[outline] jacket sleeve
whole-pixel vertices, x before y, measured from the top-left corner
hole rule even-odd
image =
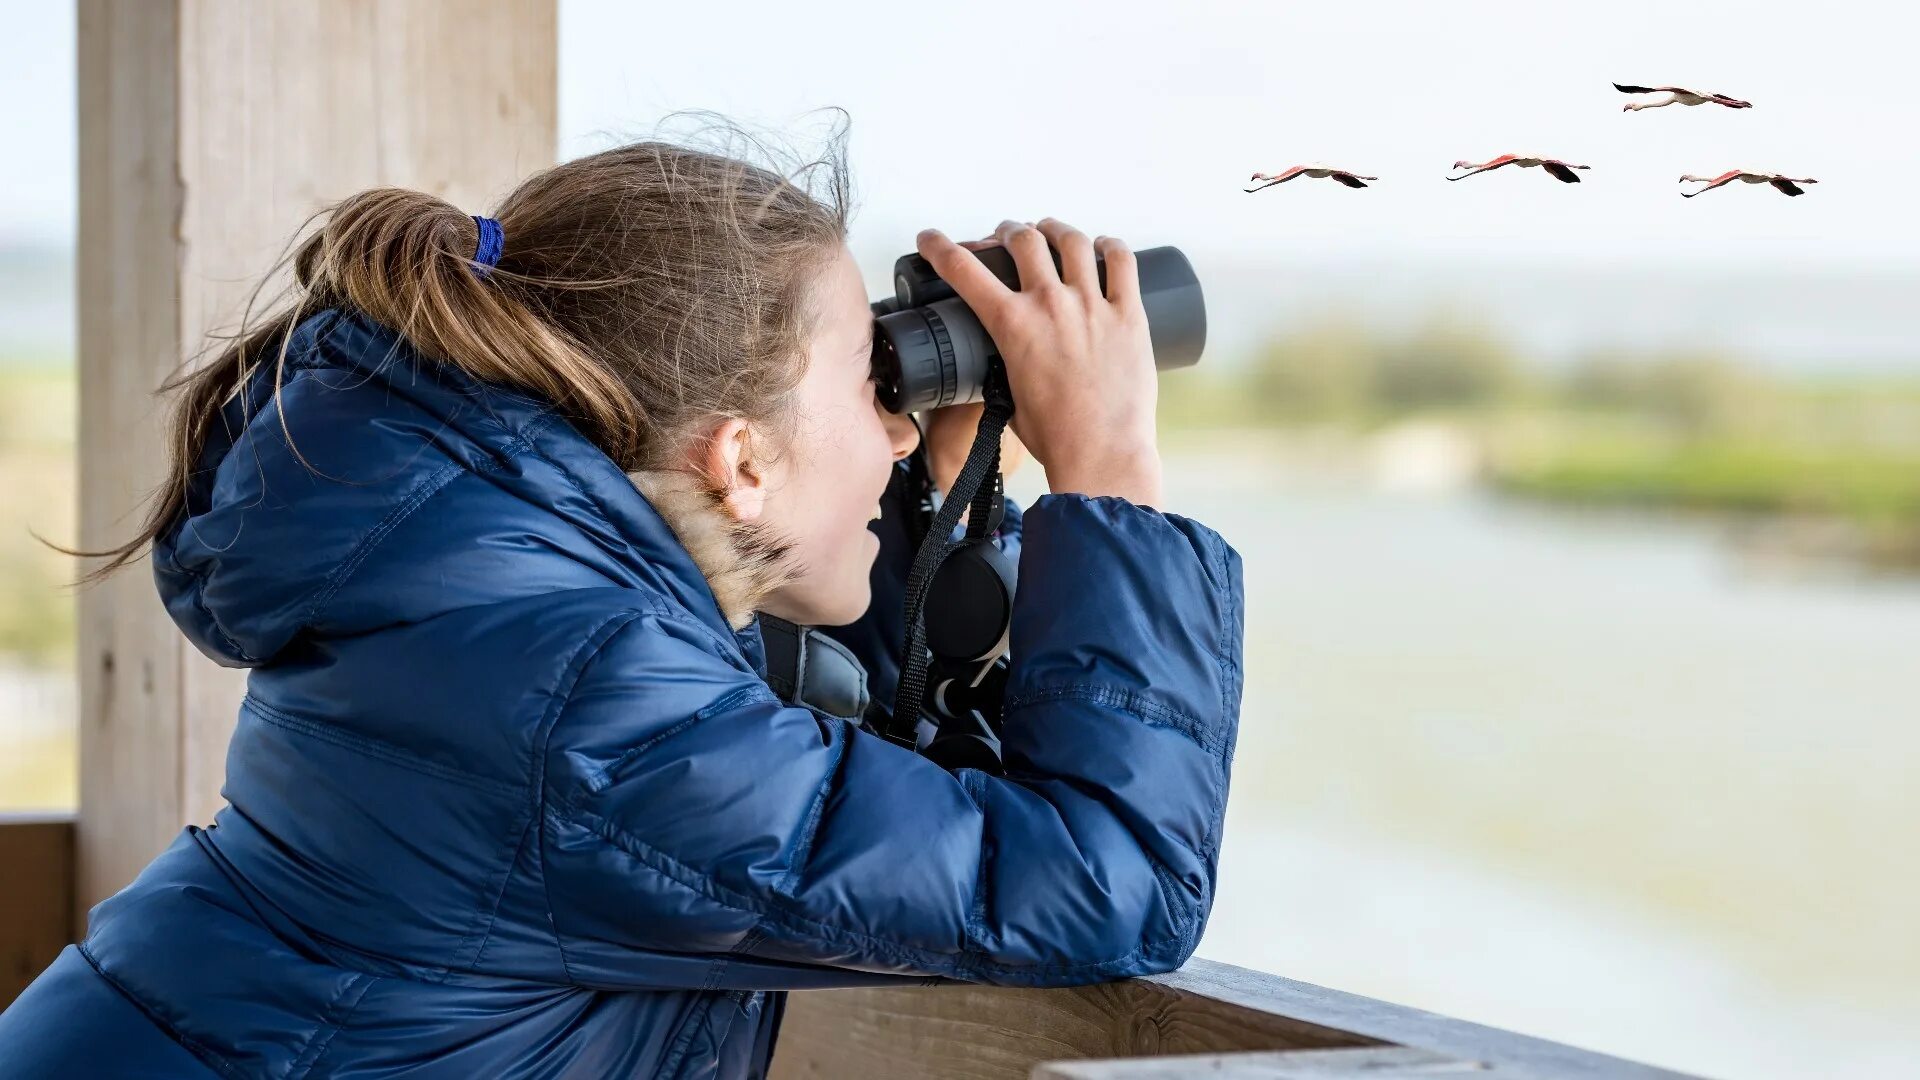
[[[881,712],[889,717],[901,669],[901,651],[905,636],[904,605],[907,580],[918,548],[910,540],[905,518],[911,509],[906,488],[907,467],[900,462],[882,499],[883,516],[869,526],[881,543],[870,574],[871,601],[867,612],[854,623],[820,630],[851,650],[867,672],[870,699]],[[1022,531],[1022,508],[1010,497],[1006,499],[1002,524],[994,534],[995,542],[1009,558],[1018,562]],[[965,533],[963,526],[955,531],[955,540]]]
[[[1217,533],[1193,521],[1111,497],[1045,495],[1027,512],[1005,713],[1006,777],[942,767],[843,722],[785,705],[692,619],[656,610],[612,630],[583,670],[549,741],[542,858],[551,916],[563,948],[689,954],[857,970],[1028,986],[1067,985],[1174,970],[1192,954],[1210,910],[1241,695],[1243,592],[1240,557]]]

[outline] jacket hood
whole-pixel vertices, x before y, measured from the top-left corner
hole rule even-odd
[[[627,474],[544,401],[474,379],[455,368],[422,357],[395,333],[352,311],[330,310],[308,318],[292,332],[277,400],[269,364],[229,401],[195,464],[183,512],[154,545],[154,573],[160,594],[173,619],[201,651],[226,667],[267,664],[306,636],[346,636],[433,618],[447,611],[569,589],[615,586],[649,591],[750,650],[758,646],[735,634],[751,626],[753,608],[775,582],[767,559],[741,547],[737,528],[712,497],[675,473]]]

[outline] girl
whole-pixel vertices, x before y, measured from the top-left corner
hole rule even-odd
[[[183,381],[172,474],[142,535],[101,572],[151,551],[159,592],[183,632],[216,662],[251,669],[214,825],[188,828],[129,887],[92,910],[89,927],[0,1019],[0,1076],[743,1077],[766,1072],[786,990],[953,979],[1041,988],[1169,971],[1192,954],[1210,907],[1241,688],[1242,590],[1240,556],[1209,528],[1163,510],[1154,428],[1155,371],[1131,253],[1053,220],[999,227],[1025,287],[1010,292],[965,248],[929,229],[917,248],[973,308],[1003,351],[1019,410],[1012,427],[1044,470],[1052,493],[1008,514],[999,541],[1021,561],[1001,777],[936,764],[769,688],[756,614],[839,627],[890,700],[901,639],[866,622],[897,611],[912,552],[882,538],[916,427],[879,407],[870,366],[871,311],[846,238],[843,166],[824,201],[774,172],[713,152],[649,141],[559,165],[527,180],[487,219],[414,191],[376,190],[345,201],[295,253],[292,303]],[[962,411],[931,421],[951,476],[973,435]]]

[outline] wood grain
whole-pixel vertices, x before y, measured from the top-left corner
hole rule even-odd
[[[75,938],[73,914],[74,825],[70,815],[0,815],[0,1009],[4,1009]]]
[[[851,1080],[909,1075],[950,1080],[1082,1075],[1057,1072],[1068,1063],[1115,1058],[1142,1059],[1184,1054],[1188,1060],[1162,1064],[1185,1072],[1086,1074],[1119,1077],[1178,1075],[1292,1075],[1268,1072],[1274,1051],[1396,1048],[1428,1055],[1426,1065],[1514,1078],[1673,1078],[1682,1074],[1574,1047],[1196,957],[1178,972],[1086,987],[1034,990],[965,985],[801,992],[790,995],[772,1072],[780,1080],[821,1077]],[[1327,1061],[1393,1061],[1396,1068],[1410,1068],[1414,1055],[1352,1055]]]
[[[1027,1077],[1036,1065],[1057,1060],[1372,1045],[1374,1040],[1267,1011],[1214,1001],[1187,991],[1140,979],[1071,988],[1036,990],[965,985],[805,992],[790,995],[773,1070],[775,1078],[915,1076],[972,1080]]]
[[[398,185],[434,192],[475,213],[485,213],[518,179],[554,161],[557,143],[555,0],[334,0],[321,4],[202,0],[80,0],[78,11],[80,205],[78,249],[81,544],[95,548],[118,544],[134,529],[165,466],[165,405],[152,394],[162,379],[197,356],[209,332],[238,324],[251,292],[311,213],[369,186]],[[219,806],[225,751],[244,686],[243,674],[216,666],[189,645],[159,604],[145,561],[80,595],[81,725],[78,903],[87,907],[122,887],[188,823],[207,823]]]
[[[1364,1048],[1129,1059],[1043,1064],[1034,1069],[1031,1080],[1183,1080],[1190,1077],[1209,1077],[1215,1080],[1339,1080],[1343,1078],[1462,1077],[1490,1077],[1497,1075],[1478,1062],[1463,1062],[1425,1051],[1393,1047]]]

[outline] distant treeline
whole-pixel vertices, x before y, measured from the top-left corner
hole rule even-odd
[[[1350,320],[1333,319],[1277,333],[1238,364],[1224,363],[1169,374],[1161,380],[1162,414],[1169,426],[1272,425],[1344,423],[1363,427],[1424,414],[1483,420],[1516,415],[1609,416],[1683,438],[1757,437],[1769,440],[1920,443],[1920,366],[1911,379],[1781,379],[1729,355],[1707,352],[1629,353],[1597,350],[1562,365],[1535,364],[1496,332],[1462,319],[1438,314],[1410,332],[1389,335]]]
[[[1727,355],[1693,352],[1635,354],[1596,351],[1564,365],[1534,364],[1498,335],[1466,321],[1438,316],[1411,332],[1385,335],[1353,322],[1332,319],[1277,334],[1242,362],[1167,374],[1161,381],[1161,417],[1168,430],[1232,427],[1342,427],[1361,431],[1412,418],[1443,419],[1474,435],[1483,452],[1486,480],[1498,489],[1529,497],[1579,503],[1637,505],[1832,519],[1858,526],[1859,548],[1874,564],[1920,567],[1920,366],[1912,377],[1778,377]]]

